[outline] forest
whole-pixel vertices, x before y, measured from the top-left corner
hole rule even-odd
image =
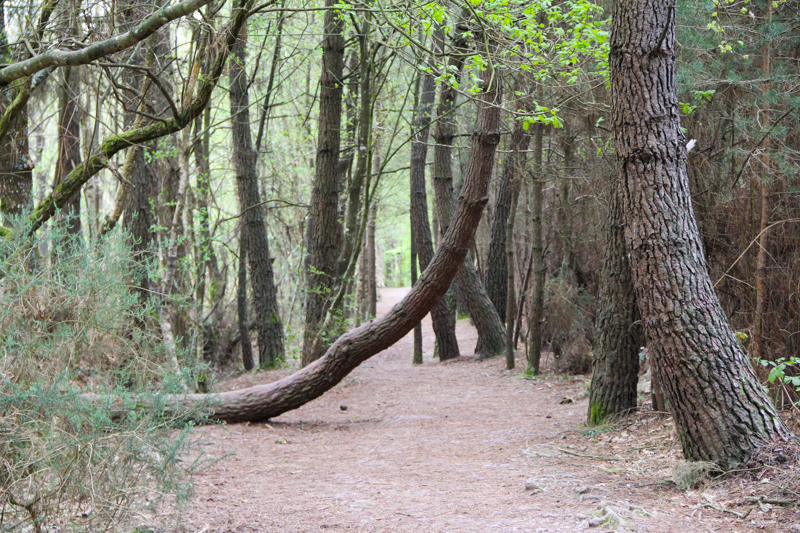
[[[647,531],[672,523],[657,491],[667,477],[672,505],[692,508],[676,531],[722,530],[800,531],[798,411],[800,374],[800,4],[797,0],[472,0],[323,0],[0,0],[0,531],[306,531],[324,528],[372,531],[583,531],[596,526]],[[544,466],[522,486],[499,476],[488,493],[472,486],[456,516],[443,486],[473,483],[454,473],[503,463],[522,451],[515,472]],[[239,504],[201,505],[238,489],[243,506],[271,511],[234,520]],[[314,461],[326,498],[299,497],[315,469],[302,461]],[[438,465],[427,456],[451,442],[468,451]],[[623,498],[622,475],[645,488],[639,504]],[[545,502],[519,511],[505,486]],[[481,450],[481,434],[497,423],[498,450]],[[412,483],[382,500],[361,485],[397,486]],[[394,468],[364,465],[398,447]],[[580,506],[554,514],[542,510],[577,495]],[[478,501],[510,506],[500,523]],[[569,491],[557,482],[566,470],[583,480]],[[414,477],[425,471],[440,472],[437,489]],[[326,515],[327,502],[344,498],[348,510]],[[402,448],[418,468],[403,478]],[[225,475],[232,456],[248,469]],[[632,440],[621,456],[613,446]],[[296,504],[301,518],[282,512]]]

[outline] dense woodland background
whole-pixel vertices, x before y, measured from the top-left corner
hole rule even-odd
[[[489,64],[503,95],[500,135],[488,200],[469,258],[434,321],[441,360],[464,354],[500,355],[508,337],[525,348],[530,372],[539,372],[541,346],[553,352],[556,372],[589,373],[600,299],[612,177],[616,176],[608,76],[609,2],[574,1],[413,3],[328,3],[183,1],[176,4],[130,0],[108,2],[3,0],[0,8],[0,75],[0,206],[3,218],[3,373],[16,387],[48,374],[54,384],[64,370],[79,390],[140,389],[207,392],[217,371],[306,364],[318,358],[339,334],[372,317],[381,287],[410,286],[438,248],[466,173],[477,114],[476,97],[491,81],[480,81]],[[680,116],[690,148],[688,164],[692,200],[713,282],[727,315],[753,361],[800,357],[800,258],[798,172],[800,165],[800,7],[796,1],[686,0],[675,6]],[[453,346],[446,333],[456,313],[477,322],[480,346]],[[107,40],[127,33],[131,40],[112,50]]]

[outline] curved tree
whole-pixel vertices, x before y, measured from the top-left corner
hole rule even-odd
[[[323,356],[290,376],[273,383],[218,394],[213,396],[198,394],[171,397],[159,407],[177,410],[188,410],[205,403],[210,403],[210,417],[217,420],[234,421],[252,421],[265,420],[297,408],[318,397],[341,381],[345,376],[363,362],[398,341],[416,325],[444,295],[462,264],[470,247],[484,208],[488,200],[487,193],[494,160],[494,152],[499,141],[500,93],[499,72],[488,68],[483,74],[485,88],[478,102],[479,107],[467,171],[458,206],[448,230],[435,256],[410,292],[384,316],[363,325],[339,337]]]

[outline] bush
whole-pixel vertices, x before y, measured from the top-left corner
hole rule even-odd
[[[0,242],[0,444],[0,530],[65,531],[103,531],[130,530],[131,522],[144,520],[163,503],[168,503],[175,517],[191,489],[188,476],[199,463],[181,460],[190,443],[188,426],[158,412],[135,412],[113,419],[113,409],[85,392],[113,393],[114,401],[123,401],[132,393],[153,395],[152,404],[158,404],[157,391],[180,388],[181,376],[170,375],[174,366],[158,339],[157,312],[130,289],[130,281],[147,271],[133,261],[124,235],[114,233],[101,243],[86,245],[55,231],[41,232],[34,243],[20,236]],[[43,259],[36,252],[46,244],[52,249]],[[17,226],[13,235],[25,236],[25,228]]]

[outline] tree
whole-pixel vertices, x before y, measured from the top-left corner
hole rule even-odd
[[[544,254],[542,233],[543,195],[544,177],[542,169],[543,134],[544,124],[536,124],[534,134],[533,172],[532,195],[533,199],[532,214],[532,244],[531,255],[534,287],[531,292],[528,319],[528,335],[527,372],[538,374],[540,369],[542,342],[542,329],[541,324],[543,316],[544,288],[546,273],[544,262]]]
[[[709,277],[701,241],[693,213],[686,167],[686,142],[680,127],[675,72],[675,5],[657,0],[620,0],[615,4],[610,49],[612,123],[615,136],[615,155],[625,223],[625,242],[631,259],[632,277],[647,345],[651,353],[654,373],[664,387],[686,459],[714,461],[726,469],[746,460],[762,447],[776,440],[786,441],[794,439],[761,386],[720,305]]]
[[[429,216],[425,178],[425,170],[427,155],[427,142],[435,97],[435,83],[432,75],[424,73],[420,75],[420,87],[417,110],[412,124],[413,132],[410,169],[411,193],[411,214],[413,235],[419,262],[420,271],[424,271],[432,260],[434,253],[430,227],[428,220]],[[455,317],[449,312],[446,299],[441,299],[431,309],[431,317],[436,338],[439,358],[442,361],[459,357],[459,349],[455,333]]]
[[[431,263],[405,298],[385,315],[346,333],[334,342],[324,356],[288,377],[273,383],[214,395],[209,408],[213,419],[232,421],[250,421],[265,420],[296,408],[318,397],[341,381],[346,375],[364,361],[395,343],[408,333],[444,295],[462,264],[471,246],[478,223],[487,200],[488,185],[492,172],[495,149],[499,141],[500,95],[499,71],[487,67],[482,76],[483,84],[476,123],[472,138],[468,168],[457,208],[448,231]],[[175,396],[170,409],[190,408],[209,399],[206,395]]]
[[[258,333],[259,363],[260,367],[271,367],[284,360],[284,334],[276,294],[273,271],[266,226],[264,219],[256,169],[257,157],[251,138],[249,100],[246,66],[246,46],[247,32],[244,28],[232,52],[232,60],[230,64],[230,97],[231,115],[233,124],[231,137],[239,203],[246,230],[242,231],[247,243],[247,260],[254,300],[256,327]]]
[[[453,51],[448,61],[447,70],[454,78],[452,83],[445,83],[441,87],[434,138],[436,142],[434,148],[434,173],[433,180],[439,224],[442,232],[446,232],[451,220],[455,207],[451,153],[456,131],[455,124],[455,109],[458,92],[455,85],[460,83],[467,41],[468,29],[464,23],[459,23],[456,27],[456,35],[453,41]],[[476,268],[471,261],[466,260],[456,277],[459,294],[466,304],[470,316],[477,329],[479,337],[475,352],[486,357],[491,357],[501,354],[505,348],[505,334],[501,318],[488,296]],[[444,52],[444,38],[441,31],[437,31],[435,37],[438,51]]]
[[[612,416],[635,410],[637,406],[637,389],[639,365],[639,349],[641,342],[641,329],[638,323],[638,313],[625,240],[624,215],[620,188],[615,176],[611,177],[608,214],[605,231],[605,244],[602,274],[602,281],[596,329],[598,337],[592,360],[592,378],[590,391],[588,424],[600,424]]]
[[[518,156],[527,149],[530,137],[523,129],[521,121],[516,121],[511,137],[511,143],[503,165],[499,187],[496,195],[491,226],[491,238],[486,261],[485,284],[487,293],[503,322],[514,319],[506,316],[506,309],[508,269],[506,250],[507,246],[506,239],[507,220],[512,209],[512,201],[519,192],[520,182],[517,173],[521,167],[517,160]]]
[[[318,343],[318,336],[326,336],[328,332],[318,331],[328,309],[337,278],[337,263],[340,245],[340,236],[338,216],[339,198],[339,177],[340,133],[341,123],[345,42],[343,36],[343,18],[337,10],[332,9],[335,5],[332,0],[326,0],[326,10],[324,18],[324,35],[322,43],[322,71],[319,90],[319,124],[315,173],[308,219],[308,266],[306,274],[307,288],[305,307],[306,313],[302,363],[306,365],[319,358],[333,339],[324,338]]]

